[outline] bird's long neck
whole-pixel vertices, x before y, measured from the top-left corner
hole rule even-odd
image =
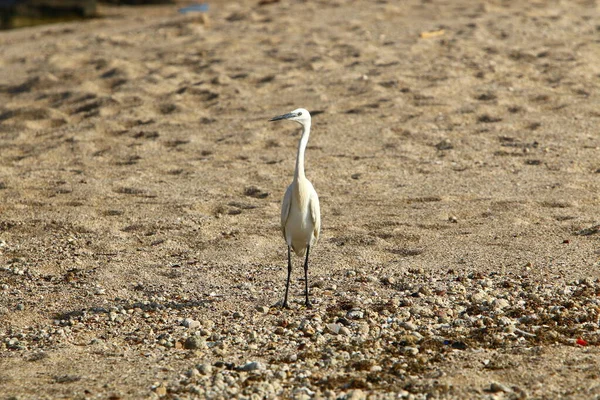
[[[303,125],[302,137],[299,143],[296,164],[294,178],[296,181],[301,178],[305,178],[304,164],[305,152],[309,138],[311,125],[309,121]]]

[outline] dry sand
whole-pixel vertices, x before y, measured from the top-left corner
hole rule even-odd
[[[178,15],[176,6],[101,8],[103,19],[0,32],[0,397],[45,398],[249,397],[363,396],[367,394],[461,398],[592,398],[599,395],[600,159],[600,14],[596,1],[283,1],[259,6],[257,1],[211,1],[208,14]],[[298,135],[295,124],[271,124],[267,119],[300,106],[313,111],[313,129],[307,154],[307,175],[321,196],[322,238],[312,253],[310,276],[315,310],[303,308],[300,260],[295,260],[291,310],[265,309],[283,297],[286,250],[278,228],[280,200],[292,175]],[[241,371],[246,361],[261,361],[258,371]],[[577,345],[579,336],[590,346]]]

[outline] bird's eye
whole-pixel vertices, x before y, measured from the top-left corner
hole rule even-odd
[[[301,116],[302,114],[302,112],[298,112],[298,116]]]

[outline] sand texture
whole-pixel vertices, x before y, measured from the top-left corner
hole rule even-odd
[[[420,0],[394,1],[235,1],[215,0],[207,13],[177,14],[178,6],[124,7],[100,6],[101,19],[0,32],[0,399],[269,398],[396,398],[591,399],[600,395],[600,11],[596,1]],[[295,257],[289,311],[273,307],[284,295],[287,253],[279,228],[280,201],[293,173],[300,128],[292,122],[269,123],[267,119],[300,107],[313,112],[313,128],[306,156],[306,173],[321,197],[321,240],[311,252],[309,279],[314,309],[304,308],[301,260]]]

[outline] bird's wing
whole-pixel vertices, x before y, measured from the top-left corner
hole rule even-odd
[[[287,189],[284,196],[282,204],[281,213],[281,230],[285,240],[287,240],[285,231],[285,227],[286,223],[289,213],[291,204],[292,192],[292,186],[290,185]]]
[[[314,245],[317,242],[320,234],[321,221],[320,216],[320,206],[318,196],[316,192],[317,191],[313,191],[310,198],[309,205],[311,216],[312,221],[314,226],[313,233],[315,238]]]

